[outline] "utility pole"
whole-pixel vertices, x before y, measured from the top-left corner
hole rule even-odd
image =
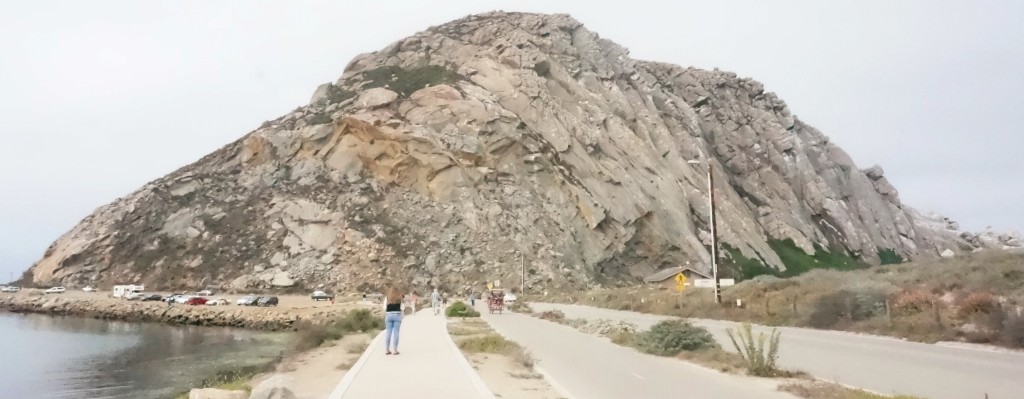
[[[520,255],[521,261],[522,279],[522,283],[521,287],[520,296],[526,295],[525,294],[525,282],[526,276],[525,265],[524,254],[521,250]]]
[[[713,170],[710,156],[707,161],[708,167],[708,182],[710,203],[711,245],[711,254],[712,270],[714,282],[714,295],[716,304],[721,304],[720,280],[718,273],[718,257],[717,234],[715,201],[716,197],[714,187]]]

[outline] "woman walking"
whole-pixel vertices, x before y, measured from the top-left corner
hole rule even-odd
[[[403,298],[402,293],[395,287],[391,287],[388,291],[385,300],[385,327],[386,325],[385,337],[386,355],[399,355],[398,347],[400,327],[402,319],[402,310],[401,306]]]

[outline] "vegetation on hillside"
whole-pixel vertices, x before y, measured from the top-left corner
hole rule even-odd
[[[986,251],[956,258],[878,266],[847,271],[818,269],[790,278],[761,275],[723,290],[723,305],[716,307],[710,290],[691,288],[681,295],[657,286],[646,286],[571,293],[545,299],[580,303],[616,309],[680,316],[744,321],[767,325],[788,325],[872,333],[928,342],[951,340],[1024,348],[1024,254],[995,251]]]
[[[455,72],[443,66],[435,65],[427,65],[408,69],[395,66],[385,66],[365,71],[361,75],[366,84],[363,89],[385,87],[396,92],[403,97],[423,88],[440,84],[453,83],[463,79]]]

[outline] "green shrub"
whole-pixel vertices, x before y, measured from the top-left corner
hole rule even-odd
[[[787,277],[795,276],[814,269],[823,268],[842,270],[864,269],[867,265],[841,251],[830,252],[814,243],[815,254],[811,256],[795,245],[791,239],[785,240],[769,240],[769,245],[777,254],[787,268],[781,275]]]
[[[880,264],[883,265],[898,264],[903,263],[904,259],[896,253],[894,249],[887,248],[878,250],[878,255],[880,260]]]
[[[445,314],[449,317],[478,317],[481,315],[477,311],[469,307],[468,305],[461,301],[456,301],[449,305],[446,309]]]
[[[428,65],[409,69],[405,69],[395,66],[385,66],[363,72],[362,77],[368,83],[362,88],[367,89],[381,87],[386,87],[398,93],[402,96],[407,96],[420,89],[445,83],[452,83],[462,80],[461,76],[445,67],[437,65]]]
[[[656,324],[649,330],[638,335],[636,343],[638,348],[644,352],[662,356],[674,356],[683,351],[692,351],[704,348],[717,346],[711,334],[704,328],[692,325],[682,320],[666,320]]]
[[[853,291],[842,290],[822,296],[815,303],[814,308],[808,319],[808,325],[817,328],[832,328],[842,320],[846,319],[855,321],[862,320],[884,313],[886,296],[883,292],[875,290]]]
[[[565,322],[566,318],[564,313],[558,310],[548,310],[550,311],[545,311],[538,314],[536,316],[541,319],[559,323]]]
[[[774,327],[768,337],[763,333],[759,333],[757,339],[753,335],[751,323],[742,323],[737,330],[727,329],[727,333],[734,347],[742,357],[748,371],[751,375],[760,376],[773,376],[778,372],[776,365],[778,353],[780,333]]]

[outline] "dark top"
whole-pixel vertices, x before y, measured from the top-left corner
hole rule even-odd
[[[401,312],[401,303],[390,304],[390,303],[386,305],[386,312]]]

